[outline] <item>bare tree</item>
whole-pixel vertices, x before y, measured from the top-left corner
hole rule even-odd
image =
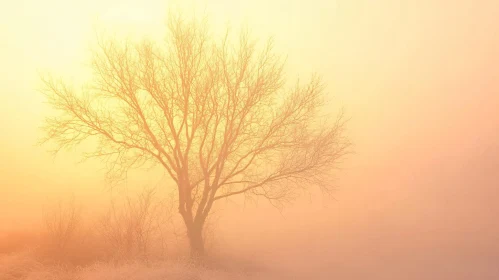
[[[297,190],[314,185],[330,191],[329,176],[338,162],[345,154],[349,145],[343,135],[344,119],[341,113],[330,121],[320,115],[324,102],[323,98],[324,86],[316,75],[306,84],[286,85],[283,72],[284,60],[273,51],[273,40],[269,41],[261,47],[243,31],[233,44],[229,31],[219,39],[208,31],[206,21],[188,20],[173,15],[168,24],[168,35],[165,44],[156,44],[147,40],[136,42],[104,39],[100,35],[92,59],[93,79],[80,91],[74,90],[64,82],[50,77],[42,77],[44,92],[53,108],[58,109],[61,115],[46,120],[46,139],[54,142],[58,150],[72,147],[93,137],[99,144],[93,152],[84,156],[102,158],[109,166],[109,179],[121,179],[127,170],[147,164],[159,165],[168,173],[178,190],[178,208],[186,227],[192,254],[197,256],[204,254],[203,226],[215,202],[237,195],[261,196],[274,203],[281,203],[297,194]]]

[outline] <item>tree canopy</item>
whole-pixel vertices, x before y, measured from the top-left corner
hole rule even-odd
[[[297,83],[290,87],[284,77],[284,59],[275,52],[272,39],[260,46],[243,31],[234,42],[228,32],[222,37],[212,36],[205,22],[172,17],[168,24],[168,32],[165,42],[155,43],[149,40],[123,41],[105,37],[98,38],[91,65],[93,76],[81,90],[75,90],[62,80],[47,76],[42,77],[45,86],[44,91],[51,106],[61,114],[46,119],[46,141],[54,142],[59,149],[72,147],[90,139],[98,140],[98,144],[93,152],[84,156],[101,158],[108,164],[109,178],[120,179],[127,170],[149,164],[160,165],[174,182],[178,191],[178,209],[185,223],[193,252],[202,253],[204,249],[201,234],[204,223],[215,202],[234,195],[261,196],[273,202],[280,202],[293,196],[297,190],[315,185],[325,190],[331,189],[329,178],[340,159],[347,153],[349,144],[344,134],[345,121],[341,113],[333,115],[333,119],[321,116],[324,103],[324,85],[316,74],[305,84]]]

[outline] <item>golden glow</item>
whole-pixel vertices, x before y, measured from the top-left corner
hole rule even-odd
[[[331,108],[344,107],[351,118],[349,130],[357,153],[346,162],[338,182],[337,202],[328,202],[332,209],[323,209],[320,201],[313,205],[304,200],[285,211],[292,218],[282,220],[278,213],[269,214],[267,206],[247,206],[254,211],[244,211],[242,206],[234,206],[234,215],[223,216],[220,227],[232,244],[239,244],[229,237],[237,234],[241,241],[251,245],[262,235],[269,235],[268,245],[281,238],[284,232],[299,232],[289,240],[310,234],[299,230],[304,227],[339,233],[333,243],[354,262],[351,252],[364,248],[348,247],[359,239],[364,241],[379,233],[383,242],[412,240],[416,231],[421,231],[423,247],[430,251],[443,236],[452,235],[454,244],[464,244],[466,230],[479,229],[497,232],[497,222],[486,230],[487,222],[498,209],[484,210],[484,200],[497,194],[496,188],[488,187],[495,177],[489,174],[479,185],[473,185],[470,176],[447,184],[442,178],[456,178],[449,174],[464,172],[460,168],[490,147],[496,145],[499,138],[499,69],[499,2],[492,0],[433,1],[427,0],[340,0],[336,1],[260,0],[247,1],[221,0],[205,1],[111,0],[66,1],[62,0],[23,0],[4,3],[0,16],[0,73],[3,79],[0,88],[0,230],[13,227],[30,227],[32,222],[39,220],[38,209],[48,200],[72,192],[83,201],[105,201],[102,163],[92,161],[77,165],[79,152],[63,152],[54,161],[44,147],[35,146],[40,136],[39,128],[49,109],[37,89],[40,85],[37,70],[49,70],[79,82],[87,61],[89,44],[94,38],[94,26],[103,27],[121,34],[144,35],[161,39],[168,7],[175,7],[208,15],[217,29],[230,22],[235,30],[246,23],[256,37],[263,39],[275,34],[278,51],[288,56],[288,77],[306,77],[315,70],[325,78],[332,101]],[[136,175],[128,184],[135,187],[156,184],[162,177]],[[460,221],[455,213],[464,212],[463,207],[478,215]],[[457,190],[451,186],[467,180],[471,182]],[[435,238],[424,234],[424,229],[437,231]],[[390,235],[397,229],[404,236],[399,239]],[[234,226],[244,219],[248,224]],[[460,235],[455,235],[453,229],[460,230]],[[438,204],[450,200],[449,204]]]

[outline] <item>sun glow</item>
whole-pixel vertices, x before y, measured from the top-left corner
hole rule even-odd
[[[247,251],[269,252],[269,260],[282,254],[290,258],[289,267],[315,265],[326,268],[329,260],[337,264],[325,279],[358,279],[349,276],[360,272],[386,278],[403,279],[408,271],[420,273],[414,279],[456,279],[459,271],[473,279],[471,272],[478,272],[488,264],[497,272],[490,261],[498,255],[497,240],[499,226],[491,214],[499,212],[493,200],[497,197],[497,179],[499,124],[497,109],[499,105],[499,0],[458,0],[449,5],[444,1],[398,0],[255,0],[247,1],[225,0],[19,0],[6,2],[0,10],[0,169],[0,238],[2,229],[31,228],[42,221],[38,215],[46,202],[72,193],[93,212],[99,203],[105,207],[111,195],[105,177],[105,163],[97,160],[80,163],[82,147],[62,152],[54,160],[48,151],[52,146],[37,146],[45,116],[52,116],[53,110],[39,91],[40,81],[39,73],[52,73],[80,89],[83,82],[89,81],[91,49],[95,45],[96,31],[133,41],[146,38],[159,45],[164,43],[169,11],[180,11],[186,16],[207,16],[210,31],[223,33],[228,24],[234,36],[246,25],[259,44],[274,35],[276,52],[287,58],[285,70],[286,81],[307,81],[314,72],[321,75],[326,86],[327,111],[335,112],[341,106],[350,120],[346,129],[354,145],[355,154],[346,159],[340,170],[331,209],[325,209],[319,198],[312,203],[306,198],[285,209],[283,216],[263,204],[226,203],[228,211],[222,213],[219,231],[223,245]],[[127,174],[127,182],[112,190],[135,192],[149,186],[174,187],[162,170],[138,170]],[[448,271],[449,277],[438,275],[438,268],[458,267]],[[402,276],[385,275],[395,267]],[[427,256],[437,248],[440,255]],[[302,237],[304,246],[295,242]],[[382,261],[395,260],[388,266]]]
[[[128,32],[141,30],[148,32],[152,29],[154,30],[162,27],[165,22],[166,11],[166,6],[162,7],[164,5],[145,5],[139,2],[125,2],[108,8],[100,14],[96,15],[96,17],[101,24],[108,27],[113,26],[122,29],[126,29]]]

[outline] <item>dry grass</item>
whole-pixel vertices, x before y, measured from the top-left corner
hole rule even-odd
[[[277,279],[274,277],[266,277],[256,272],[248,272],[220,269],[204,266],[205,267],[195,266],[184,260],[166,261],[160,261],[149,263],[137,261],[115,264],[108,262],[95,263],[87,266],[69,266],[49,264],[44,264],[37,260],[33,251],[26,251],[17,253],[0,255],[0,279],[5,280],[195,280],[199,279],[208,280],[238,280],[267,279]]]

